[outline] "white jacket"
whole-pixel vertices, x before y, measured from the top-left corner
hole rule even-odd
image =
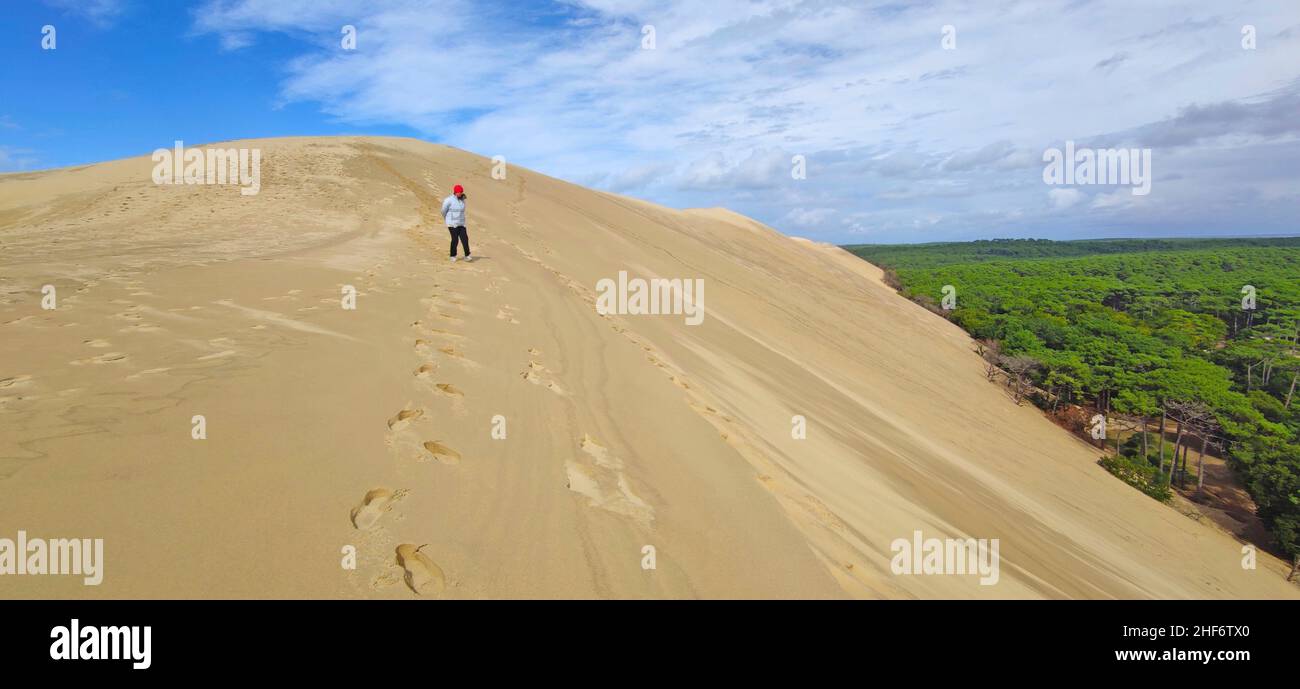
[[[466,202],[453,195],[449,195],[442,203],[441,212],[448,227],[453,227],[464,226],[466,221]]]

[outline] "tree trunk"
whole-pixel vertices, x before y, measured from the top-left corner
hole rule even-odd
[[[1164,472],[1165,458],[1164,452],[1166,437],[1167,411],[1162,411],[1159,433],[1159,470],[1162,476]]]
[[[1175,475],[1178,467],[1179,451],[1181,446],[1183,434],[1183,425],[1181,420],[1177,423],[1176,439],[1173,452],[1173,456],[1170,471],[1171,482]]]
[[[1148,430],[1147,418],[1145,416],[1140,419],[1142,438],[1142,452],[1144,461],[1149,462],[1148,437],[1147,429]]]
[[[1170,480],[1172,484],[1178,485],[1178,474],[1180,470],[1181,453],[1182,445],[1181,432],[1176,439],[1173,451],[1172,463],[1170,471]]]
[[[1285,401],[1284,408],[1289,409],[1293,394],[1296,387],[1297,377],[1300,377],[1300,372],[1293,373],[1293,379]]]
[[[1181,428],[1176,438],[1173,454],[1172,463],[1170,474],[1171,483],[1178,483],[1181,458],[1181,451],[1183,447],[1183,434]]]
[[[1179,484],[1181,488],[1186,485],[1186,475],[1188,463],[1188,456],[1190,451],[1191,441],[1191,436],[1189,435],[1183,446],[1180,472],[1179,477]]]
[[[1204,464],[1208,443],[1208,433],[1202,436],[1202,444],[1198,461],[1198,483],[1197,490],[1198,494],[1203,493],[1204,477]]]

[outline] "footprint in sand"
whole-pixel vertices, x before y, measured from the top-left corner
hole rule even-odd
[[[160,367],[158,368],[154,368],[143,370],[133,374],[128,375],[124,378],[127,380],[136,380],[149,375],[154,375],[170,371],[170,367]]]
[[[444,464],[453,465],[458,464],[462,457],[459,452],[437,441],[428,441],[423,443],[424,449],[435,459]]]
[[[446,586],[445,576],[441,568],[430,558],[421,551],[426,545],[400,544],[396,549],[397,561],[404,571],[404,580],[408,587],[418,595],[435,595],[442,592]]]
[[[113,352],[94,357],[76,360],[69,363],[73,365],[117,363],[126,360],[129,356],[123,353]]]
[[[118,330],[119,333],[132,333],[155,332],[162,331],[161,327],[148,323],[142,322],[125,327]]]
[[[431,335],[449,339],[460,340],[466,339],[463,335],[436,328],[426,328],[427,332]]]
[[[367,492],[363,498],[362,502],[351,511],[350,517],[354,527],[360,530],[367,530],[373,528],[384,514],[391,510],[393,504],[399,501],[406,495],[407,491],[403,489],[395,492],[385,488],[376,488]]]
[[[423,409],[416,408],[412,409],[403,409],[387,421],[388,429],[396,431],[406,427],[409,423],[422,417],[424,413]]]
[[[424,338],[416,338],[415,345],[416,355],[425,356],[429,354],[429,347],[433,347],[437,343]],[[438,351],[444,354],[461,360],[466,364],[470,363],[460,354],[460,350],[452,344],[443,344],[443,347],[438,347]],[[460,335],[453,333],[445,333],[441,330],[430,330],[430,334],[447,339],[465,339],[464,335]]]
[[[543,373],[547,370],[543,365],[535,361],[530,361],[526,369],[520,374],[523,379],[533,384],[544,386],[549,390],[559,395],[566,395],[565,391],[555,382],[544,377]]]
[[[413,460],[417,462],[423,462],[429,460],[422,450],[422,436],[414,426],[427,417],[425,410],[408,401],[406,405],[394,415],[388,419],[387,424],[389,429],[384,442],[398,459]]]
[[[431,390],[447,398],[451,401],[451,410],[458,416],[464,416],[467,412],[464,401],[464,392],[454,385],[449,383],[435,383],[430,386]],[[426,381],[426,385],[430,384]]]
[[[514,318],[513,308],[507,306],[503,309],[499,309],[496,318],[506,321],[512,324],[518,324],[521,322]]]
[[[0,379],[0,389],[10,388],[16,386],[22,386],[31,380],[31,375],[20,375],[12,377]]]
[[[372,590],[379,590],[390,586],[397,583],[402,577],[402,568],[390,565],[391,569],[382,572],[374,577],[369,584]],[[395,572],[390,570],[396,570]]]
[[[477,367],[476,363],[464,357],[463,352],[453,345],[445,345],[437,349],[437,351],[451,358],[468,367],[472,368]]]
[[[463,392],[454,385],[446,383],[439,383],[435,385],[438,390],[449,397],[458,398],[463,397]]]
[[[700,413],[709,414],[716,414],[717,410],[710,406],[698,403],[694,401],[688,401],[688,406]]]
[[[437,371],[437,365],[433,363],[424,363],[417,368],[414,373],[415,377],[420,378],[424,378]]]

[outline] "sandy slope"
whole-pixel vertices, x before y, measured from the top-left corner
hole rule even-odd
[[[237,141],[264,149],[262,193],[245,198],[232,186],[153,186],[148,157],[0,179],[0,536],[104,537],[105,583],[90,589],[74,577],[0,577],[0,597],[414,597],[408,578],[429,597],[1295,597],[1272,557],[1253,572],[1240,568],[1240,543],[1136,493],[1095,466],[1096,454],[987,382],[964,334],[883,287],[875,268],[835,248],[793,240],[726,210],[675,211],[578,187],[515,167],[498,182],[485,158],[409,139],[343,138]],[[890,542],[920,529],[926,536],[1000,538],[1001,581],[982,587],[975,575],[895,576],[889,572]],[[623,270],[638,276],[705,278],[707,317],[695,328],[678,316],[598,316],[595,284]],[[454,181],[469,187],[471,241],[479,262],[450,265],[436,207]],[[58,288],[58,309],[38,308],[45,283]],[[360,291],[355,312],[339,307],[344,284]],[[807,417],[808,439],[791,438],[791,416]],[[191,440],[191,418],[206,416],[208,439]],[[348,544],[359,549],[355,571],[339,565]],[[641,568],[645,545],[656,547],[657,569]],[[505,420],[506,438],[491,436],[497,414]]]

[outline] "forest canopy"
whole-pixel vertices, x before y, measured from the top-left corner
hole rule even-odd
[[[1171,408],[1203,410],[1197,422],[1210,429],[1257,505],[1259,515],[1285,553],[1300,554],[1300,396],[1295,389],[1300,370],[1300,238],[1245,238],[1241,239],[1132,239],[1065,241],[1023,239],[913,245],[851,245],[844,248],[886,270],[886,278],[906,296],[949,318],[978,340],[996,344],[1003,355],[1034,363],[1025,370],[1035,386],[1103,413],[1160,421]],[[1164,466],[1163,443],[1157,458],[1142,448],[1140,459]]]

